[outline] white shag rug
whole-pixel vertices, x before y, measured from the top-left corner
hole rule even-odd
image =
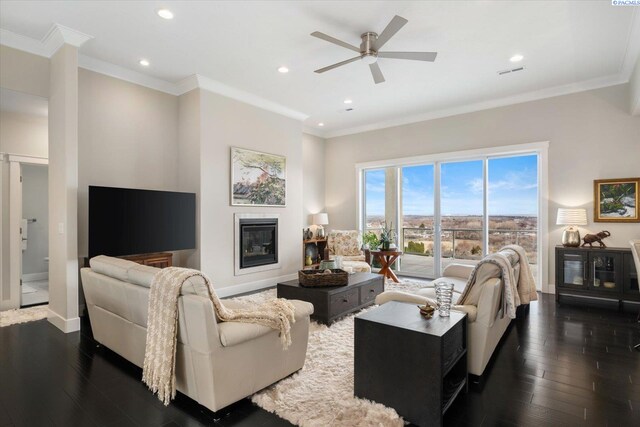
[[[0,312],[0,327],[10,326],[10,325],[29,322],[47,318],[48,310],[48,305],[43,305],[21,309],[14,309]]]
[[[353,427],[376,426],[390,427],[404,425],[404,421],[395,410],[378,403],[354,397],[354,314],[345,317],[334,323],[329,327],[312,321],[309,333],[307,356],[304,367],[296,373],[253,395],[251,400],[260,407],[302,427],[347,426]],[[424,287],[428,282],[405,280],[398,284],[387,282],[384,290],[402,290],[410,292]],[[259,293],[235,299],[239,301],[260,302],[276,297],[276,289],[272,289]]]

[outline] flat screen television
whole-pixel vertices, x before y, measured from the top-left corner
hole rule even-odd
[[[119,256],[189,249],[195,249],[196,198],[194,193],[160,191],[93,186],[89,186],[88,197],[89,212],[88,217],[89,257],[100,255]]]

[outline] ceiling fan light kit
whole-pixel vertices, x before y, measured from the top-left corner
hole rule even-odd
[[[381,52],[380,49],[408,22],[406,19],[396,15],[379,36],[376,32],[366,32],[361,35],[361,43],[359,48],[355,46],[332,37],[317,31],[310,35],[359,53],[359,56],[316,70],[315,73],[322,73],[359,60],[368,65],[375,83],[378,84],[384,82],[385,80],[378,63],[378,58],[416,60],[434,62],[438,52]]]

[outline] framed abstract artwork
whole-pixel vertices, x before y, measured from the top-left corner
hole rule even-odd
[[[612,179],[594,180],[594,222],[640,222],[638,203],[638,198],[640,183],[640,178],[627,178],[625,179]]]
[[[278,155],[254,151],[240,148],[231,147],[231,206],[269,206],[282,207],[286,206],[286,157]]]

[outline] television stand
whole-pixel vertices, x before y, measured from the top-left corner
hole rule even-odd
[[[155,253],[132,255],[122,256],[118,257],[124,259],[131,261],[144,265],[160,268],[172,267],[172,258],[173,254],[168,252],[161,252],[159,253]]]

